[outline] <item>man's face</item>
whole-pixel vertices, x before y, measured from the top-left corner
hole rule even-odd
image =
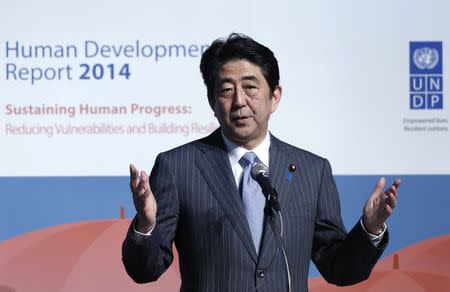
[[[276,109],[281,97],[281,87],[277,86],[273,93],[270,92],[270,88],[259,67],[245,59],[226,62],[219,70],[215,86],[214,95],[215,95],[213,109],[223,132],[226,137],[235,143],[247,149],[252,149],[256,146],[264,139],[268,129],[268,123],[270,116]]]

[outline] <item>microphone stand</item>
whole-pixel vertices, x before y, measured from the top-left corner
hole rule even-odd
[[[275,236],[275,238],[279,247],[282,251],[285,264],[286,280],[286,291],[291,292],[291,277],[288,259],[285,248],[282,238],[283,234],[283,221],[282,216],[281,209],[278,202],[278,194],[276,190],[277,189],[273,189],[273,193],[266,196],[266,200],[265,213],[267,217],[269,225],[270,225]],[[281,233],[278,228],[275,219],[275,214],[277,213],[280,219]]]

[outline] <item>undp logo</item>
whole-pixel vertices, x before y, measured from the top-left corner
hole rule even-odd
[[[442,42],[410,42],[410,109],[443,109],[443,87],[442,64]]]

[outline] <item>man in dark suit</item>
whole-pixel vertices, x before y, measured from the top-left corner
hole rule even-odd
[[[178,251],[182,282],[181,291],[286,291],[286,281],[283,255],[276,242],[273,230],[269,228],[261,206],[265,202],[260,190],[250,192],[254,182],[249,178],[247,157],[251,157],[251,164],[256,162],[268,165],[272,184],[277,191],[283,215],[284,243],[291,273],[292,291],[307,291],[309,261],[312,259],[326,280],[337,285],[350,285],[366,279],[387,244],[388,234],[384,223],[395,206],[399,179],[383,193],[385,179],[381,178],[364,206],[361,219],[348,234],[342,222],[338,195],[329,162],[325,159],[281,141],[268,132],[268,121],[280,102],[282,91],[279,82],[278,63],[270,49],[243,35],[232,34],[227,40],[215,40],[202,57],[200,68],[206,85],[209,103],[221,127],[207,137],[159,154],[150,176],[130,165],[130,184],[137,213],[123,243],[123,261],[128,274],[138,283],[154,281],[167,269],[173,260],[172,245],[174,240]]]

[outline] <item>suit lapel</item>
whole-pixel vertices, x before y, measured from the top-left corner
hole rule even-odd
[[[247,219],[245,215],[241,198],[237,188],[231,168],[227,152],[224,145],[223,139],[219,130],[217,130],[205,139],[199,144],[199,148],[203,151],[204,156],[199,159],[196,159],[196,163],[213,194],[239,236],[254,262],[257,263],[257,257],[255,248],[252,239]]]
[[[287,171],[290,164],[291,163],[288,151],[283,146],[279,140],[272,136],[271,137],[271,143],[269,151],[269,169],[271,181],[273,186],[278,191],[280,206],[282,210],[290,193],[289,189],[291,184],[286,178]],[[259,259],[262,267],[269,267],[278,248],[273,232],[270,226],[266,224],[264,230]],[[279,220],[277,215],[277,223],[278,227]]]

